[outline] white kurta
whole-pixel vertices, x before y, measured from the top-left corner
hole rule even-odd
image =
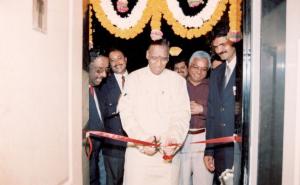
[[[145,140],[151,136],[160,136],[162,144],[167,137],[176,139],[180,144],[184,141],[189,127],[190,115],[190,110],[189,99],[185,80],[180,76],[174,72],[169,70],[165,70],[159,75],[155,75],[150,71],[149,67],[145,67],[130,74],[127,79],[122,97],[120,98],[119,105],[120,114],[123,127],[129,137]],[[180,163],[179,159],[176,155],[171,163],[163,160],[162,156],[159,152],[152,156],[148,156],[140,152],[136,147],[128,146],[126,151],[125,160],[124,185],[178,185],[178,180]]]

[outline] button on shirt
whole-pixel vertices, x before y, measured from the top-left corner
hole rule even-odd
[[[187,87],[190,100],[190,101],[194,101],[197,103],[201,104],[203,107],[203,113],[197,115],[193,115],[191,116],[190,125],[190,129],[196,129],[205,128],[207,111],[208,97],[209,90],[208,79],[204,79],[201,83],[196,86],[192,85],[187,79]]]

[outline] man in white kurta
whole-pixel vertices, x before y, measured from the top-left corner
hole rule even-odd
[[[168,52],[169,48],[165,41],[159,41],[151,44],[147,52],[148,66],[131,73],[128,77],[125,86],[124,92],[119,102],[119,109],[123,127],[129,137],[154,142],[154,136],[161,141],[162,146],[172,143],[183,143],[189,127],[190,113],[189,99],[186,86],[186,81],[176,73],[169,70],[165,69],[169,57]],[[138,147],[134,145],[128,145],[125,158],[124,185],[177,185],[178,183],[180,162],[176,154],[177,147],[162,147],[161,151],[157,152],[149,147]],[[163,153],[174,156],[172,162],[163,160]]]

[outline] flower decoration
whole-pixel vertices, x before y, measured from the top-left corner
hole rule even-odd
[[[154,0],[148,0],[138,1],[136,5],[131,12],[127,17],[123,18],[116,13],[110,0],[90,0],[95,10],[97,19],[105,29],[106,29],[112,34],[118,37],[125,39],[129,39],[133,38],[137,35],[142,32],[145,26],[151,18],[152,14],[152,9],[147,8]]]
[[[233,42],[237,42],[241,40],[242,38],[241,27],[242,13],[241,8],[241,4],[242,0],[229,0],[230,5],[230,9],[228,13],[229,15],[229,19],[230,23],[229,24],[230,30],[227,36],[229,37],[227,38]]]
[[[116,36],[125,39],[130,39],[142,32],[146,24],[151,20],[150,24],[151,28],[151,39],[159,39],[163,34],[161,30],[161,20],[163,17],[172,28],[175,34],[181,36],[179,37],[190,39],[199,37],[212,30],[212,29],[219,21],[226,10],[228,2],[230,3],[229,15],[230,25],[230,32],[228,36],[234,43],[241,39],[241,4],[242,0],[208,0],[202,10],[194,16],[189,16],[185,15],[180,6],[178,0],[138,0],[131,13],[122,18],[115,10],[111,1],[112,0],[90,0],[96,13],[97,18],[103,27]],[[124,13],[128,11],[128,0],[118,0],[117,7],[118,12]],[[188,0],[189,4],[194,7],[205,2],[202,0]]]
[[[98,4],[96,3],[97,5],[102,11],[111,24],[115,25],[117,28],[124,29],[128,29],[133,27],[138,24],[138,23],[142,18],[146,10],[150,10],[147,7],[148,2],[150,2],[151,1],[143,0],[139,0],[133,9],[130,14],[123,18],[124,17],[119,16],[115,10],[111,0],[98,0],[101,2]]]
[[[182,49],[180,47],[174,46],[170,48],[169,53],[171,56],[179,56],[179,55],[182,51]]]
[[[117,11],[121,13],[125,13],[129,10],[128,5],[128,1],[126,0],[118,0],[117,3]]]
[[[178,22],[183,26],[187,28],[198,28],[202,26],[204,22],[209,20],[212,16],[216,8],[218,7],[219,3],[222,0],[209,0],[206,4],[204,8],[197,14],[193,16],[189,16],[185,15],[180,6],[178,1],[174,0],[162,0],[166,2],[168,9],[168,10],[177,22]]]
[[[162,39],[163,35],[163,34],[164,33],[159,30],[152,30],[150,36],[153,41],[154,41]]]
[[[187,0],[189,7],[194,8],[198,6],[199,6],[199,5],[204,3],[203,0]]]
[[[89,14],[89,49],[93,48],[93,37],[92,35],[94,31],[92,24],[92,18],[93,14],[92,9],[92,5],[90,5],[88,6]]]
[[[202,22],[202,26],[201,27],[193,28],[188,28],[182,24],[182,22],[177,21],[175,17],[173,17],[177,14],[175,13],[172,8],[172,12],[171,13],[170,8],[168,5],[168,1],[171,2],[170,0],[162,0],[161,2],[162,12],[164,13],[164,17],[169,25],[171,25],[174,32],[176,34],[184,38],[191,39],[195,37],[199,37],[203,35],[212,30],[213,26],[215,26],[217,23],[221,18],[226,9],[226,5],[228,2],[228,0],[211,0],[208,2],[214,1],[218,1],[216,8],[211,16],[212,17],[205,22]],[[200,22],[199,19],[198,22]]]
[[[150,26],[151,26],[151,30],[152,30],[150,34],[151,39],[154,40],[158,40],[162,38],[163,34],[164,33],[160,30],[161,26],[161,21],[162,15],[160,7],[156,8],[155,9],[154,4],[151,4],[150,8],[152,9],[152,16]]]

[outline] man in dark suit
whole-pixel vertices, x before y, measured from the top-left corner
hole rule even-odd
[[[109,53],[109,58],[110,64],[113,74],[109,76],[103,84],[101,88],[102,100],[104,107],[104,120],[105,130],[110,133],[126,136],[126,134],[123,129],[117,108],[119,98],[121,94],[122,90],[124,86],[125,80],[128,74],[127,69],[126,71],[127,60],[122,51],[118,49],[112,49]],[[107,185],[122,185],[123,181],[124,167],[124,159],[126,147],[127,143],[122,142],[109,139],[105,139],[103,149],[104,162],[107,176],[106,175]]]
[[[213,50],[222,60],[226,61],[212,71],[210,78],[209,90],[207,123],[206,127],[207,131],[206,138],[209,139],[228,136],[232,136],[237,128],[236,123],[237,119],[236,115],[238,111],[236,111],[237,99],[237,94],[242,86],[237,85],[237,76],[241,62],[236,54],[236,49],[232,42],[227,37],[227,30],[219,30],[219,32],[215,34],[212,43]],[[233,142],[228,144],[223,144],[207,145],[206,147],[204,159],[205,164],[208,169],[215,172],[215,182],[219,184],[218,178],[225,169],[232,169],[234,160],[234,146]]]
[[[87,130],[100,131],[104,131],[103,117],[101,113],[102,108],[99,102],[100,99],[99,90],[97,87],[101,83],[102,79],[106,77],[108,69],[109,63],[108,58],[100,53],[100,51],[94,50],[90,52],[90,62],[88,67],[89,77],[89,119],[87,125]],[[99,160],[99,154],[101,150],[101,142],[100,138],[92,137],[93,150],[92,151],[89,162],[90,185],[100,185],[100,172],[98,164]]]

